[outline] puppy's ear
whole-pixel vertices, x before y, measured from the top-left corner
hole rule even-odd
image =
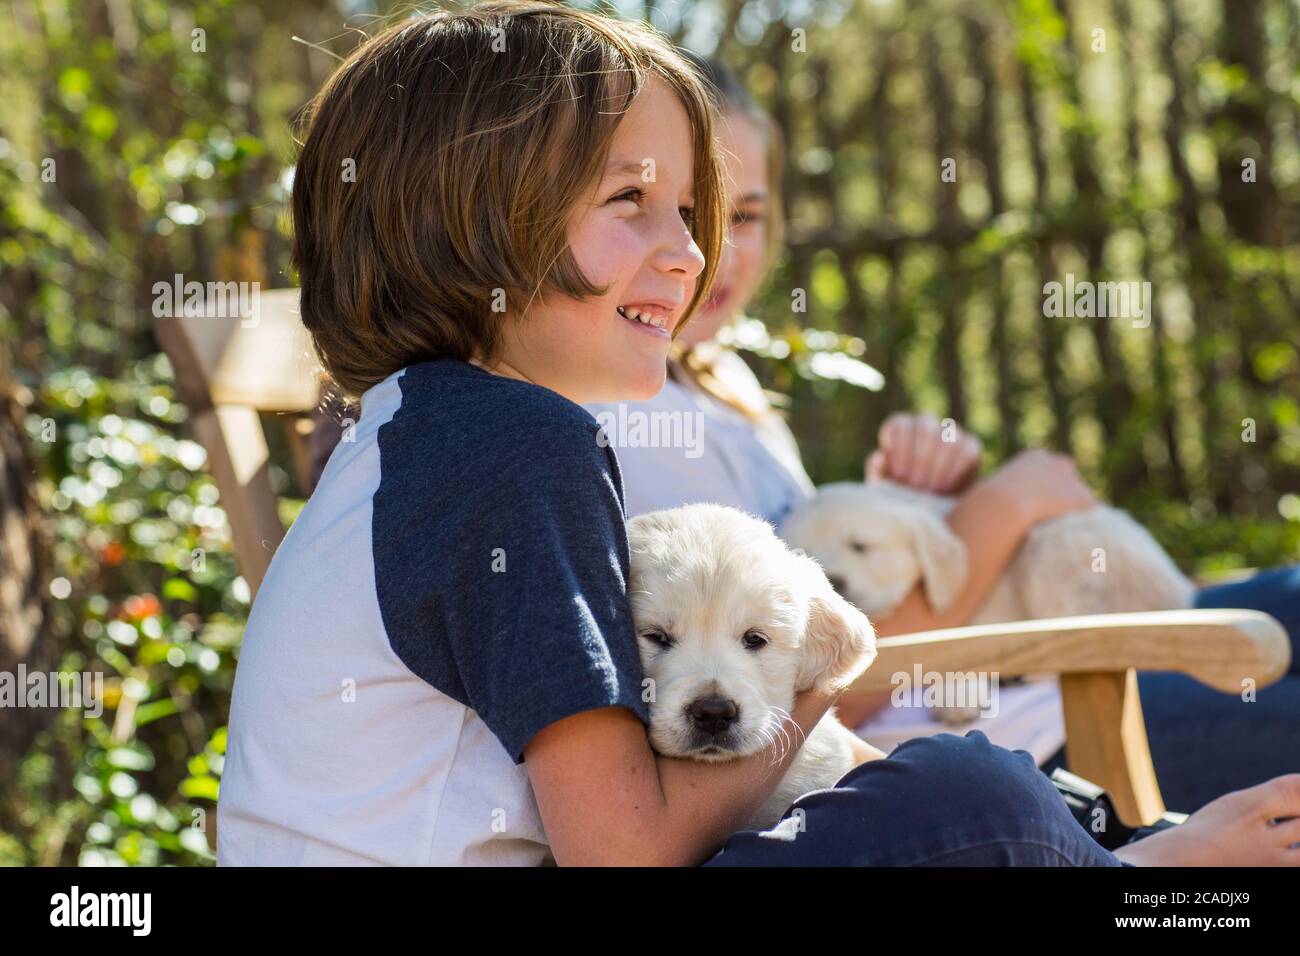
[[[800,667],[796,685],[797,690],[815,688],[828,692],[850,683],[868,667],[876,655],[874,628],[864,614],[837,594],[831,587],[820,567],[811,559],[803,555],[794,555],[799,567],[799,579],[810,595],[808,624],[804,637]]]
[[[967,580],[968,566],[965,546],[940,516],[921,509],[910,509],[905,520],[911,529],[915,553],[921,568],[927,601],[934,612],[941,613],[947,609],[960,593]]]

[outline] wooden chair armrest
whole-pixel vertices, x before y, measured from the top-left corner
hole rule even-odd
[[[1219,691],[1240,693],[1243,678],[1253,679],[1257,687],[1271,684],[1287,672],[1291,656],[1289,639],[1280,622],[1265,613],[1241,609],[1204,609],[1098,615],[962,627],[880,638],[876,660],[845,695],[874,694],[891,688],[895,673],[910,673],[918,662],[926,670],[945,672],[994,671],[1005,677],[1052,673],[1056,674],[1122,672],[1129,669],[1182,672]]]
[[[895,686],[897,674],[911,675],[918,664],[924,673],[995,672],[1001,677],[1054,673],[1060,676],[1070,769],[1108,790],[1120,820],[1129,826],[1150,825],[1165,812],[1151,759],[1138,691],[1136,670],[1181,672],[1225,693],[1241,693],[1248,678],[1258,687],[1273,683],[1288,671],[1291,654],[1288,636],[1279,621],[1255,610],[1208,609],[1101,615],[967,627],[880,638],[877,659],[844,695],[848,698],[876,695]]]

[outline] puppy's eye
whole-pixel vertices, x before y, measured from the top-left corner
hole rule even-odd
[[[673,646],[674,642],[673,638],[661,631],[655,630],[649,630],[641,633],[641,638],[663,648],[667,648]]]
[[[751,650],[757,650],[768,644],[768,639],[761,632],[751,630],[744,635],[742,639],[742,643],[745,648]]]
[[[855,539],[849,541],[850,548],[856,553],[861,554],[866,553],[869,547],[866,543]]]

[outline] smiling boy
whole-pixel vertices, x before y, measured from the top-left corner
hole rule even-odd
[[[229,753],[220,801],[219,860],[222,864],[700,862],[766,798],[777,780],[769,753],[721,768],[657,758],[647,742],[641,673],[626,596],[627,544],[618,461],[579,402],[649,397],[662,387],[670,338],[698,302],[720,250],[723,201],[707,94],[687,65],[651,30],[540,3],[509,2],[408,21],[372,39],[346,61],[316,99],[294,186],[295,256],[301,278],[303,315],[326,369],[363,404],[354,442],[339,444],[313,496],[278,550],[249,618],[233,697]],[[810,729],[830,701],[811,699],[794,715]],[[355,183],[339,175],[346,158],[355,161]],[[503,290],[509,309],[492,311]]]
[[[219,808],[219,864],[533,864],[1010,863],[1118,866],[1078,824],[1027,754],[996,749],[979,733],[911,741],[797,802],[803,826],[780,837],[740,829],[770,795],[836,694],[799,694],[785,735],[763,753],[711,765],[655,755],[646,734],[647,711],[627,592],[628,546],[619,464],[592,417],[576,403],[649,398],[663,385],[670,339],[703,298],[720,255],[724,202],[709,93],[679,55],[651,29],[532,0],[498,0],[463,11],[410,18],[371,39],[346,60],[317,97],[294,181],[295,259],[302,287],[302,314],[327,372],[363,405],[353,440],[338,445],[315,492],[277,551],[250,614],[237,669]],[[1284,824],[1264,833],[1261,811],[1300,816],[1300,778],[1231,795],[1177,828],[1137,844],[1156,863],[1162,847],[1240,846],[1244,860],[1279,854],[1294,837]]]

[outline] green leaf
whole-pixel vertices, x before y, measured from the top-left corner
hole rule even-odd
[[[152,769],[155,761],[152,755],[141,745],[116,747],[109,750],[106,759],[109,766],[126,770],[145,771]]]
[[[259,139],[253,136],[247,135],[236,136],[235,143],[238,153],[250,157],[257,157],[263,155],[266,150],[264,143]]]
[[[215,777],[207,776],[200,777],[190,777],[182,781],[178,789],[181,795],[191,799],[203,799],[216,801],[218,796],[219,782]]]
[[[165,582],[162,589],[162,597],[166,599],[183,601],[189,603],[194,603],[198,601],[199,595],[198,590],[186,578],[172,577]]]
[[[168,698],[139,706],[134,720],[137,726],[142,726],[164,717],[170,716],[180,711],[181,707],[178,701],[173,698]]]
[[[82,67],[67,67],[60,75],[58,82],[59,93],[66,98],[84,96],[90,92],[93,87],[93,81],[89,72]]]
[[[89,107],[84,113],[83,122],[86,129],[92,136],[102,141],[108,141],[116,131],[118,123],[115,114],[108,108],[100,104],[96,104]]]

